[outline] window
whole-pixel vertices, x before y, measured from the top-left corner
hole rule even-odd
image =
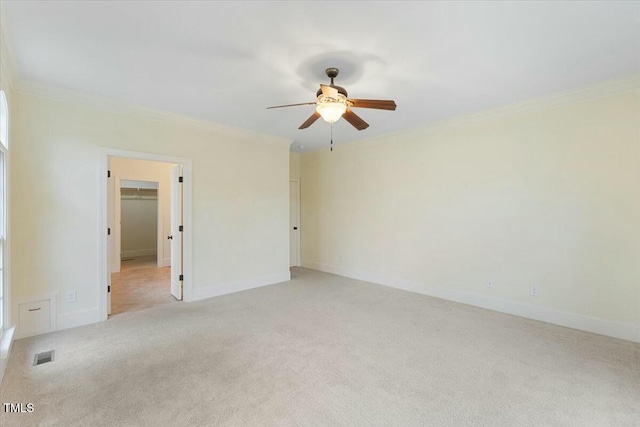
[[[6,215],[7,211],[6,204],[7,199],[6,176],[6,160],[9,143],[9,116],[8,105],[4,91],[0,91],[0,337],[7,323],[5,317],[7,312],[5,299],[6,289],[6,271],[5,267],[6,253],[6,234],[7,226]]]

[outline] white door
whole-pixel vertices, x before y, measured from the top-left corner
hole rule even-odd
[[[171,235],[167,237],[171,240],[171,293],[177,300],[183,300],[183,259],[182,255],[183,235],[183,217],[182,213],[183,209],[183,205],[182,201],[183,195],[182,172],[182,165],[177,165],[172,168],[171,195]]]
[[[299,219],[300,196],[299,181],[290,181],[290,266],[300,266],[300,242]]]

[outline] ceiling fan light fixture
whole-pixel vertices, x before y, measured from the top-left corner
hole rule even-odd
[[[325,70],[327,75],[331,80],[330,85],[320,84],[320,89],[316,92],[317,102],[311,102],[267,107],[267,109],[307,105],[316,105],[316,111],[297,129],[307,129],[321,117],[327,122],[331,124],[337,121],[342,117],[350,124],[360,132],[370,126],[350,108],[364,108],[384,110],[396,110],[396,103],[392,100],[385,100],[363,99],[348,98],[347,92],[344,88],[334,85],[334,79],[338,74],[339,70],[336,68],[329,68]]]
[[[333,123],[339,120],[346,111],[347,107],[345,103],[341,102],[325,102],[317,104],[316,110],[327,123]]]

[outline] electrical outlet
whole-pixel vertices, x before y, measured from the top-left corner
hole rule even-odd
[[[71,303],[76,302],[77,298],[77,295],[75,290],[71,291],[67,291],[65,297],[66,295],[66,301],[67,303]]]
[[[492,280],[488,280],[487,283],[487,287],[489,288],[493,288],[494,286],[494,284]]]
[[[538,296],[538,287],[534,286],[531,286],[530,289],[530,295],[533,296]]]

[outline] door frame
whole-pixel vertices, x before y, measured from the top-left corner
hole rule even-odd
[[[107,309],[107,288],[110,271],[108,247],[108,180],[107,176],[109,157],[117,157],[178,164],[182,165],[183,179],[183,271],[184,278],[183,285],[183,297],[185,302],[193,301],[193,288],[192,225],[192,159],[188,158],[102,147],[99,148],[99,202],[98,225],[99,247],[98,274],[98,300],[99,320],[107,320],[108,316]]]
[[[295,266],[301,266],[301,220],[301,193],[300,178],[290,178],[289,181],[290,183],[294,182],[297,188],[298,198],[297,215],[298,219],[297,248],[296,261]],[[291,193],[288,201],[291,203]],[[291,244],[289,244],[290,248],[291,252]],[[291,227],[291,224],[288,225]],[[291,230],[288,231],[291,233]]]

